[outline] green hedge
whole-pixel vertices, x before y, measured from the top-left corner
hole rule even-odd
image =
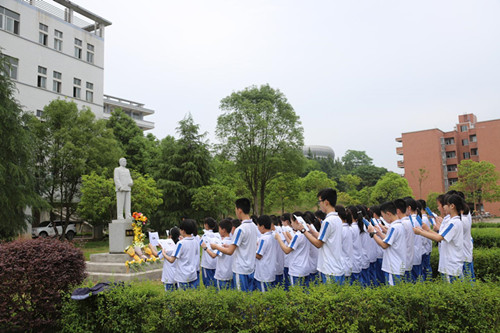
[[[473,253],[473,261],[476,278],[486,281],[500,281],[500,248],[474,248]],[[433,270],[433,276],[435,277],[439,276],[437,271],[439,259],[439,255],[437,247],[433,247],[431,255],[431,266]]]
[[[496,223],[480,222],[473,222],[472,224],[472,228],[500,228],[500,223]]]
[[[482,247],[491,248],[500,247],[500,228],[479,228],[475,229],[471,229],[471,234],[474,241],[474,248],[478,248]]]
[[[218,292],[212,289],[164,292],[161,286],[148,283],[139,283],[119,288],[83,301],[64,300],[60,330],[67,332],[301,332],[492,332],[500,330],[500,286],[492,283],[463,283],[447,284],[440,282],[428,282],[416,284],[403,284],[395,287],[363,288],[356,286],[328,286],[322,285],[304,290],[298,287],[288,292],[278,289],[263,293],[247,293],[229,290]]]

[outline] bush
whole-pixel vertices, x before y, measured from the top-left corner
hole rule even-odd
[[[474,248],[482,248],[480,247],[491,248],[500,247],[500,228],[479,228],[477,229],[471,229],[471,236],[472,234]]]
[[[500,248],[474,248],[473,253],[473,261],[476,278],[485,281],[496,281],[500,280]],[[434,247],[431,256],[431,265],[433,272],[433,277],[438,277],[439,275],[437,271],[438,267],[439,259],[439,255],[438,251],[436,247]]]
[[[472,228],[500,228],[500,223],[495,223],[479,222],[477,223],[473,222],[472,224]]]
[[[414,284],[403,284],[395,287],[363,288],[356,286],[319,285],[303,291],[299,286],[288,292],[278,288],[265,293],[247,293],[230,290],[218,292],[212,289],[164,292],[161,286],[144,283],[138,283],[128,287],[117,288],[83,301],[76,301],[66,298],[63,305],[61,327],[64,332],[273,332],[432,332],[500,331],[500,285],[477,283],[473,285],[466,283],[445,284],[438,281]]]
[[[83,253],[68,242],[54,239],[39,238],[31,240],[21,240],[0,244],[0,310],[0,331],[37,331],[52,330],[58,319],[61,302],[61,292],[68,291],[72,285],[81,284],[85,276],[85,264]]]

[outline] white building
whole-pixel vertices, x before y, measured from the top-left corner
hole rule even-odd
[[[80,107],[86,106],[91,109],[98,119],[107,118],[104,114],[105,107],[104,86],[104,29],[112,23],[68,0],[55,0],[50,3],[39,0],[24,1],[20,0],[0,0],[0,46],[4,55],[8,56],[12,66],[10,74],[16,83],[16,97],[25,110],[33,111],[39,117],[44,107],[57,98],[72,100]],[[155,112],[144,108],[144,112],[136,111],[136,121],[142,129],[154,129],[154,123],[142,120],[143,116]]]

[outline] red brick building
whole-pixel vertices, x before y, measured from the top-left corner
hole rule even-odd
[[[398,167],[404,168],[404,175],[413,191],[416,198],[427,198],[428,193],[435,192],[443,193],[458,180],[457,166],[464,159],[470,159],[474,161],[488,161],[494,164],[497,170],[500,170],[500,119],[478,122],[474,114],[459,115],[459,120],[453,131],[445,132],[439,129],[433,129],[404,133],[396,141],[402,143],[402,147],[396,147],[397,154],[403,156],[403,160],[398,161]],[[500,215],[500,202],[484,203],[484,210],[494,215]]]

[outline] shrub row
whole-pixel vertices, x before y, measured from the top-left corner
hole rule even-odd
[[[471,234],[473,239],[474,248],[478,248],[483,247],[489,248],[500,247],[500,228],[478,228],[471,230]]]
[[[451,285],[440,282],[428,282],[416,284],[404,284],[394,287],[362,288],[358,286],[346,286],[320,285],[304,290],[297,286],[288,292],[278,289],[263,293],[245,293],[231,290],[218,292],[212,289],[164,292],[161,286],[144,283],[118,288],[82,301],[64,300],[60,330],[64,332],[280,332],[469,332],[500,331],[500,286],[490,283],[456,283]]]
[[[61,303],[61,292],[65,292],[71,289],[73,285],[80,284],[85,276],[85,264],[83,253],[69,242],[50,239],[39,238],[32,240],[21,240],[0,244],[0,331],[4,332],[21,331],[19,332],[34,331],[39,332],[47,330],[57,322]]]
[[[500,281],[500,248],[474,248],[473,253],[473,261],[476,278],[485,281]],[[437,247],[433,247],[433,250],[431,254],[431,265],[433,272],[433,277],[438,277],[438,272],[437,272],[439,260],[439,253]]]
[[[472,224],[472,228],[500,228],[500,223],[496,223],[482,222],[473,222]]]

